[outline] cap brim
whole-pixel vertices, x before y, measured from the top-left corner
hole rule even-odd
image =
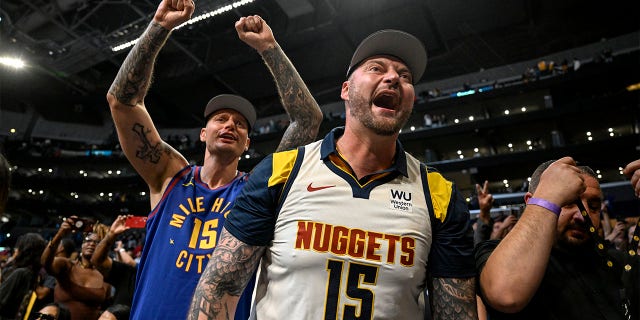
[[[236,111],[243,115],[249,124],[250,128],[253,128],[257,117],[255,109],[253,105],[246,99],[242,97],[236,95],[226,94],[221,94],[211,99],[208,103],[205,109],[204,114],[204,118],[207,119],[215,112],[222,109],[231,109]]]
[[[408,33],[398,30],[386,29],[374,33],[370,35],[362,41],[355,51],[351,60],[347,73],[347,78],[361,62],[370,57],[380,55],[388,55],[396,57],[403,61],[407,65],[411,72],[413,77],[414,84],[423,76],[427,62],[427,52],[422,42],[414,36]]]

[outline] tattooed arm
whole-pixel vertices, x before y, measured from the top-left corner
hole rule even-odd
[[[237,303],[265,251],[265,247],[247,245],[237,239],[223,228],[218,244],[211,257],[199,281],[192,300],[188,316],[189,320],[202,319],[232,319],[235,314]]]
[[[122,149],[130,162],[150,187],[152,207],[161,194],[164,184],[179,170],[189,163],[178,152],[162,141],[144,105],[144,99],[151,82],[154,64],[157,56],[170,34],[170,30],[188,20],[193,12],[194,5],[192,0],[180,0],[174,7],[169,0],[164,0],[159,6],[151,23],[128,54],[108,92],[107,97]]]
[[[240,18],[235,25],[239,38],[259,52],[274,78],[282,104],[290,119],[290,123],[276,151],[282,151],[309,143],[315,140],[323,117],[319,106],[313,97],[295,68],[276,41],[272,29],[258,15]]]
[[[464,279],[460,278],[433,278],[433,291],[430,296],[434,320],[441,320],[450,319],[454,320],[463,319],[478,319],[475,290],[475,278]]]

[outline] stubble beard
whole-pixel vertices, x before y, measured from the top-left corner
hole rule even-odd
[[[408,120],[410,113],[406,112],[402,113],[400,118],[384,118],[378,119],[374,118],[371,108],[372,102],[359,93],[358,88],[351,81],[351,89],[349,93],[349,101],[350,105],[349,112],[352,117],[362,123],[363,126],[373,131],[375,134],[383,136],[391,136],[397,134]]]

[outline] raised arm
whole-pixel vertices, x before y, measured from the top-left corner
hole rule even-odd
[[[475,278],[433,278],[433,289],[430,295],[433,317],[434,320],[448,320],[446,319],[457,320],[478,319],[477,310],[475,284]]]
[[[194,3],[190,0],[162,0],[151,22],[136,44],[126,58],[109,90],[107,97],[122,149],[129,161],[150,187],[152,194],[152,205],[154,201],[154,195],[160,195],[165,183],[169,179],[179,170],[188,164],[185,158],[167,144],[162,141],[144,105],[144,100],[151,82],[154,63],[159,52],[168,38],[171,30],[189,19],[194,10]]]
[[[49,274],[55,277],[63,273],[66,269],[70,267],[70,262],[68,258],[55,257],[57,249],[62,239],[72,233],[72,224],[74,224],[77,217],[71,216],[63,221],[58,231],[45,248],[41,257],[41,264]]]
[[[535,293],[544,275],[552,247],[555,241],[558,216],[543,207],[529,204],[514,227],[499,244],[489,257],[480,275],[480,288],[487,302],[494,308],[502,312],[517,312],[526,306]],[[543,172],[533,197],[546,200],[561,207],[573,203],[586,188],[580,171],[575,165],[575,161],[568,156],[553,163]],[[524,252],[527,258],[522,259]]]
[[[258,51],[264,60],[274,79],[284,108],[290,119],[290,123],[276,151],[281,151],[307,144],[315,140],[323,117],[320,108],[294,66],[275,40],[272,30],[265,21],[255,14],[254,16],[244,17],[238,20],[235,25],[236,30],[240,39]]]
[[[493,221],[490,214],[493,203],[493,198],[492,194],[488,191],[488,182],[486,179],[482,187],[478,184],[475,185],[477,193],[477,197],[480,211],[479,210],[477,228],[474,234],[474,243],[478,243],[485,240],[489,240],[493,226]]]
[[[113,261],[108,255],[109,251],[113,246],[118,235],[127,230],[129,228],[125,226],[127,215],[119,215],[111,225],[109,231],[96,247],[94,253],[91,258],[91,263],[96,266],[98,271],[99,271],[106,277],[111,270]]]
[[[218,245],[214,251],[198,284],[191,303],[188,319],[192,320],[199,319],[233,319],[238,301],[244,289],[251,278],[265,250],[265,247],[250,246],[238,240],[223,228]]]

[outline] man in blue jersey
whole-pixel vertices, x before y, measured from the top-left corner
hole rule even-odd
[[[197,287],[188,319],[226,319],[234,313],[240,295],[259,264],[252,319],[424,319],[425,308],[419,298],[429,286],[434,319],[477,319],[474,283],[473,237],[467,205],[454,184],[404,151],[398,140],[399,132],[412,112],[415,97],[414,84],[421,77],[426,65],[426,52],[421,42],[412,35],[396,30],[383,30],[370,35],[357,47],[340,92],[346,108],[346,127],[333,129],[324,139],[293,150],[276,153],[264,159],[254,170],[226,222],[218,245]]]
[[[226,216],[247,178],[247,174],[237,171],[239,158],[250,145],[249,132],[256,119],[255,110],[249,101],[236,95],[222,95],[212,98],[205,109],[206,126],[200,130],[200,140],[206,144],[203,166],[190,166],[185,158],[162,140],[144,105],[144,99],[151,81],[155,59],[174,28],[189,20],[194,10],[194,3],[190,0],[164,0],[160,4],[150,24],[126,58],[107,95],[108,100],[122,149],[132,165],[150,187],[151,212],[148,217],[145,245],[139,265],[131,314],[131,319],[179,319],[185,317],[193,291],[216,245]],[[240,39],[258,51],[273,75],[285,109],[292,120],[277,150],[283,150],[307,143],[315,139],[322,117],[321,111],[293,66],[277,43],[269,26],[258,15],[240,18],[235,27]]]

